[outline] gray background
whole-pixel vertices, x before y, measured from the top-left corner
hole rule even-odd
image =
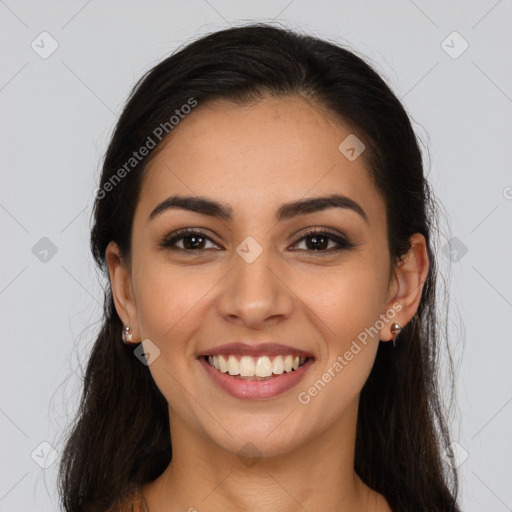
[[[91,203],[108,137],[132,85],[145,72],[181,44],[210,31],[255,20],[272,20],[344,43],[370,58],[404,103],[430,156],[429,176],[447,212],[438,256],[446,274],[450,273],[452,350],[458,369],[458,406],[451,427],[457,447],[464,511],[512,511],[512,428],[511,340],[512,274],[510,267],[512,200],[511,146],[512,142],[512,1],[332,1],[278,0],[254,2],[229,0],[159,1],[0,1],[0,55],[1,162],[0,219],[1,227],[0,304],[1,308],[0,409],[0,511],[57,511],[55,480],[57,461],[44,470],[41,461],[51,462],[52,450],[60,455],[63,429],[73,417],[81,384],[79,377],[100,322],[102,293],[88,245]]]

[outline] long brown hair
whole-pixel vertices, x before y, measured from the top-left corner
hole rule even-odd
[[[394,511],[457,512],[457,473],[443,460],[442,451],[452,456],[444,406],[438,385],[439,351],[446,336],[446,325],[441,323],[436,301],[437,268],[433,245],[436,226],[436,204],[424,175],[422,155],[409,118],[399,100],[378,73],[360,57],[344,46],[271,25],[259,23],[215,32],[180,49],[147,72],[135,86],[115,128],[104,159],[100,185],[94,202],[91,250],[97,265],[108,279],[105,250],[110,241],[116,241],[126,261],[130,261],[132,223],[144,171],[155,150],[127,170],[126,164],[134,151],[148,143],[148,135],[160,145],[155,129],[165,126],[165,134],[173,129],[168,119],[192,99],[200,105],[209,100],[221,98],[242,104],[270,95],[277,97],[295,94],[314,100],[337,116],[366,142],[365,162],[387,205],[389,252],[395,262],[408,251],[411,234],[424,234],[431,264],[417,313],[401,332],[396,350],[390,342],[380,344],[372,371],[361,392],[355,451],[355,470],[366,484],[385,496]],[[111,288],[105,285],[104,318],[87,364],[79,410],[69,433],[59,467],[59,490],[64,509],[69,512],[104,510],[129,489],[155,479],[165,470],[172,458],[167,402],[152,379],[149,369],[133,356],[133,347],[121,343],[122,324],[114,306]],[[118,180],[122,168],[128,171]]]

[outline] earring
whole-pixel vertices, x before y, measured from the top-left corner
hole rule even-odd
[[[129,326],[125,326],[122,331],[122,337],[123,343],[127,344],[131,344],[132,343],[133,335],[131,332],[131,327]]]
[[[393,340],[393,347],[396,347],[395,339],[399,334],[401,332],[402,328],[399,324],[395,323],[393,323],[390,330],[393,337],[392,342]]]

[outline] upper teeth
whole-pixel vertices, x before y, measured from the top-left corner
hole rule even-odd
[[[307,359],[303,357],[289,355],[285,356],[278,355],[272,359],[268,356],[253,357],[249,356],[243,356],[239,359],[233,355],[217,355],[208,357],[208,363],[220,371],[232,375],[239,375],[243,377],[250,377],[254,376],[261,377],[268,377],[273,374],[278,375],[284,372],[290,372],[299,368]]]

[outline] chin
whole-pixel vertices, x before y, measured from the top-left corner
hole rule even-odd
[[[281,416],[277,421],[273,421],[270,427],[268,423],[257,425],[251,425],[246,421],[228,430],[229,434],[222,429],[218,430],[214,433],[210,433],[210,439],[217,445],[224,450],[243,459],[248,457],[255,459],[281,456],[294,451],[300,446],[304,431],[289,425],[282,429],[278,426],[283,419]]]

